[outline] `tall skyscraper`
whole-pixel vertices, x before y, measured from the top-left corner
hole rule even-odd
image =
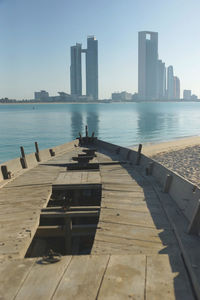
[[[88,36],[87,41],[86,60],[86,95],[88,96],[92,96],[96,101],[98,98],[98,42],[95,38],[94,36]]]
[[[142,31],[138,33],[138,90],[139,98],[142,99],[146,100],[155,99],[157,98],[157,72],[158,50],[158,32]]]
[[[82,96],[82,63],[81,59],[82,45],[77,43],[76,46],[72,46],[71,49],[71,59],[70,74],[71,92],[72,95]]]
[[[86,95],[92,99],[97,100],[98,98],[98,42],[95,38],[94,36],[89,36],[87,39],[87,49],[82,49],[82,45],[77,43],[76,46],[72,46],[71,49],[71,63],[70,72],[71,90],[71,94],[74,95],[81,96],[82,94],[82,53],[86,53]]]
[[[169,66],[167,69],[167,96],[169,100],[175,99],[174,98],[174,79],[173,66]]]
[[[166,94],[166,72],[165,63],[161,61],[163,60],[158,60],[157,65],[157,99],[161,100],[161,99],[165,98]]]
[[[180,81],[178,77],[176,75],[174,78],[174,99],[180,99]]]

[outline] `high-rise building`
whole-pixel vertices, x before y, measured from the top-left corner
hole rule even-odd
[[[96,101],[98,98],[98,42],[95,38],[94,36],[88,36],[87,41],[86,60],[86,95],[88,96],[92,96]]]
[[[146,100],[155,99],[157,98],[157,72],[158,50],[158,32],[142,31],[138,33],[138,90],[139,98],[142,99]]]
[[[165,63],[161,61],[163,60],[158,60],[157,65],[157,99],[161,100],[161,99],[165,98],[166,94],[166,72]]]
[[[180,81],[178,77],[176,75],[174,78],[174,99],[180,99]]]
[[[70,74],[71,92],[72,95],[82,96],[82,66],[81,55],[82,45],[77,43],[76,46],[72,46],[71,49],[71,59]]]
[[[72,46],[71,49],[71,63],[70,72],[71,90],[71,94],[74,95],[81,96],[82,94],[82,58],[81,54],[84,53],[86,54],[86,94],[88,98],[97,100],[98,98],[98,42],[95,38],[94,36],[89,36],[87,39],[87,49],[82,49],[82,45],[77,43],[76,46]]]
[[[167,69],[167,98],[170,100],[174,99],[174,79],[173,66],[169,66]]]

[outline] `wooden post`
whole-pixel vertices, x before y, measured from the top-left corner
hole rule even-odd
[[[36,152],[35,153],[36,159],[39,163],[41,160],[40,161],[39,149],[38,144],[39,143],[35,142],[35,146]]]
[[[10,179],[11,177],[11,172],[9,172],[6,165],[2,165],[1,168],[2,174],[4,179]]]
[[[140,163],[141,156],[142,144],[139,144],[138,149],[136,163],[136,165],[139,165]]]
[[[20,149],[21,153],[20,161],[23,169],[29,168],[28,167],[25,155],[24,149],[21,145]]]
[[[188,232],[189,234],[193,234],[198,235],[200,230],[200,201],[199,199],[195,210],[191,221],[188,228]]]
[[[82,144],[82,136],[80,132],[79,133],[79,146],[83,145]]]
[[[85,129],[86,137],[88,137],[88,126],[86,124]]]
[[[71,238],[72,224],[70,216],[69,218],[68,216],[65,220],[65,246],[66,254],[71,254]]]
[[[126,159],[129,160],[130,158],[131,150],[129,150],[127,154],[127,155]]]
[[[39,153],[39,149],[38,144],[36,141],[35,144],[36,153]]]
[[[172,182],[172,178],[173,179],[172,175],[167,174],[164,186],[163,191],[164,193],[168,193]]]
[[[24,149],[21,145],[20,149],[21,153],[21,157],[25,158],[25,154]]]
[[[52,157],[55,156],[55,151],[53,149],[49,149],[50,154]]]
[[[146,169],[146,174],[147,176],[152,175],[153,167],[154,163],[152,162],[150,162],[148,167]]]
[[[151,162],[149,164],[149,169],[148,167],[149,171],[149,175],[152,175],[154,164],[155,163]]]

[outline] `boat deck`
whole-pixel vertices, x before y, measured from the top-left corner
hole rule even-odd
[[[174,299],[189,300],[195,299],[176,236],[160,200],[152,185],[135,167],[128,163],[118,164],[119,156],[115,154],[111,155],[98,150],[96,159],[100,164],[100,171],[66,171],[66,163],[72,163],[72,157],[81,152],[81,148],[75,149],[40,165],[11,180],[0,189],[0,213],[1,217],[0,230],[0,299],[16,299],[20,300],[35,299],[138,299],[152,300],[163,299],[169,300]],[[101,186],[102,191],[100,213],[93,244],[89,255],[64,255],[59,262],[51,264],[44,264],[40,257],[28,258],[24,257],[39,225],[41,209],[46,207],[52,193],[52,189],[62,189],[67,186],[75,189]],[[165,198],[165,204],[173,208],[173,202]],[[176,205],[173,210],[177,210]]]

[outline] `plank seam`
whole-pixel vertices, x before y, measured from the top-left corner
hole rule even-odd
[[[107,272],[108,265],[110,261],[111,256],[110,254],[105,268],[100,284],[97,292],[97,294],[95,300],[97,300],[99,295],[102,284],[105,276],[106,270]]]
[[[122,211],[120,210],[125,211],[129,211],[138,213],[147,214],[148,216],[149,212],[147,211],[143,211],[134,209],[120,208],[122,207],[118,208],[114,207],[113,209],[113,207],[101,206],[102,209],[109,210],[113,210],[117,211],[115,210]],[[104,204],[107,205],[112,204],[109,202],[108,204]],[[158,211],[157,214],[159,214]]]
[[[145,263],[146,261],[145,266],[145,279],[144,292],[144,300],[148,299],[147,298],[146,291],[147,293],[146,283],[147,285],[147,255],[146,258]]]
[[[126,225],[131,226],[135,226],[144,228],[148,228],[160,230],[158,229],[157,228],[152,226],[148,226],[148,227],[144,225],[136,224],[125,223],[119,222],[114,222],[102,220],[100,218],[100,222],[116,224]],[[163,227],[159,229],[171,230],[173,228],[171,227]]]
[[[13,300],[16,299],[16,298],[24,284],[24,283],[28,277],[32,269],[34,264],[35,264],[36,260],[37,259],[34,259],[32,265],[30,267],[28,272],[27,273],[27,274],[24,279],[21,283],[20,286],[19,286],[17,291],[14,297],[13,296]]]
[[[130,241],[138,241],[150,243],[162,245],[164,247],[166,246],[164,245],[163,244],[161,241],[156,242],[158,241],[156,241],[147,240],[136,238],[132,238],[124,237],[112,234],[107,234],[101,233],[102,235],[110,237],[122,238],[122,239]],[[98,240],[97,238],[96,240]]]
[[[51,300],[52,300],[59,286],[61,281],[63,278],[63,277],[67,270],[72,260],[73,256],[72,255],[66,267],[63,272],[63,273],[60,278],[60,279],[57,284],[53,293],[50,299]]]

